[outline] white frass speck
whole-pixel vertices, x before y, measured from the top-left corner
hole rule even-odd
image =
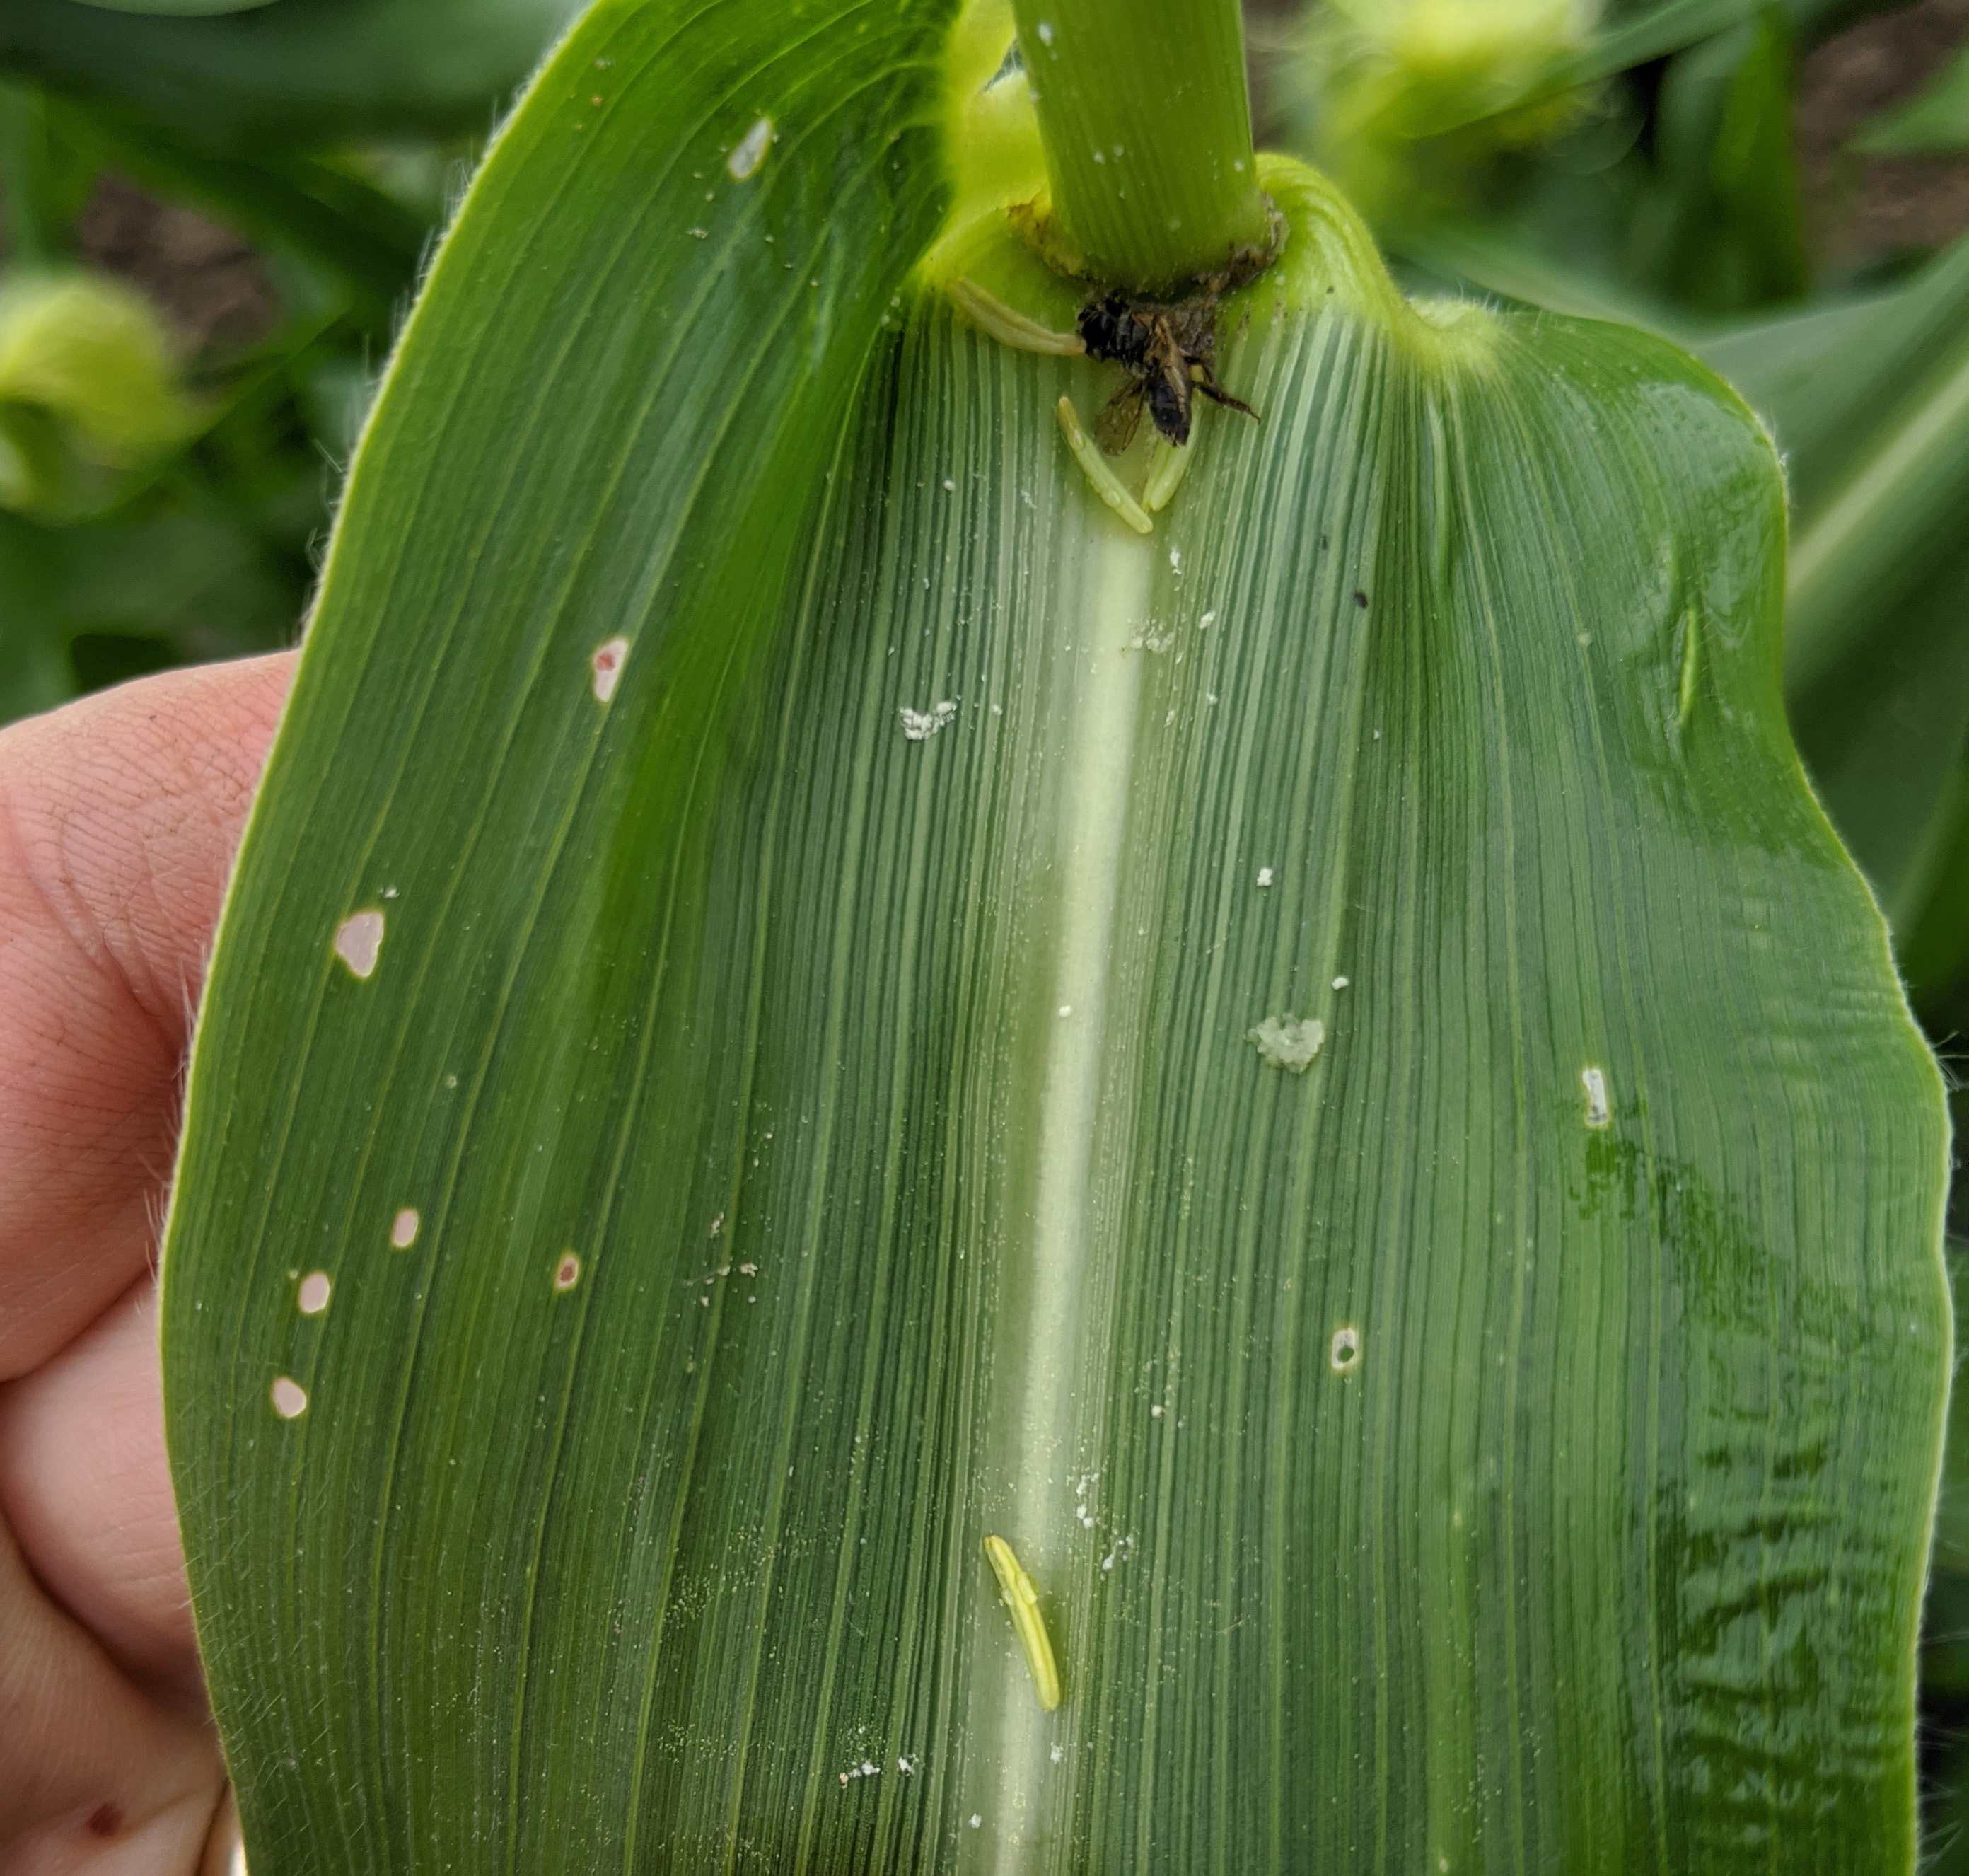
[[[920,712],[908,706],[900,706],[898,713],[906,739],[917,742],[926,742],[956,719],[959,706],[954,700],[946,699],[937,702],[929,709]]]
[[[1267,1017],[1247,1032],[1246,1040],[1256,1047],[1263,1063],[1295,1074],[1302,1074],[1320,1052],[1325,1039],[1325,1024],[1317,1018],[1298,1019],[1286,1016]]]

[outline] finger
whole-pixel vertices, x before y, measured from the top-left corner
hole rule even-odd
[[[99,1641],[112,1660],[155,1696],[196,1713],[202,1705],[189,1599],[166,1459],[162,1421],[155,1284],[146,1277],[57,1357],[32,1375],[0,1389],[0,1509],[30,1566],[50,1595]]]
[[[64,1876],[194,1876],[221,1794],[225,1775],[209,1729],[157,1711],[122,1678],[89,1637],[43,1595],[2,1524],[0,1527],[0,1870],[62,1871]]]
[[[176,1127],[180,1060],[224,885],[293,667],[287,654],[150,678],[0,732],[0,1381],[37,1368],[131,1284],[148,1260]]]

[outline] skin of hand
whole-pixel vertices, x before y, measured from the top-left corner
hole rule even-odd
[[[0,732],[0,1870],[8,1876],[219,1876],[233,1848],[225,1777],[199,1671],[164,1440],[156,1332],[157,1236],[175,1144],[190,1027],[228,874],[293,670],[283,655],[148,678]]]

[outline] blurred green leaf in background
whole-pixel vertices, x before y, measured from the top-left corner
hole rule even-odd
[[[250,9],[206,4],[102,7],[71,0],[21,0],[0,11],[0,721],[153,668],[292,643],[298,632],[339,477],[420,265],[482,137],[569,16],[569,0],[290,0]]]

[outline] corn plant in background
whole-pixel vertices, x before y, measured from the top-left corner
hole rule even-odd
[[[654,1869],[1900,1871],[1915,1859],[1915,1657],[1949,1359],[1941,1083],[1907,1013],[1880,913],[1804,783],[1780,694],[1786,494],[1766,430],[1721,379],[1650,333],[1396,292],[1354,209],[1312,170],[1252,149],[1238,12],[1218,0],[600,2],[557,47],[480,168],[416,303],[355,459],[296,687],[217,944],[165,1254],[167,1406],[199,1629],[255,1871]]]
[[[561,0],[294,0],[222,18],[209,4],[107,9],[70,0],[12,0],[0,13],[0,175],[5,175],[5,274],[0,274],[0,721],[157,666],[268,648],[292,639],[326,531],[335,466],[345,462],[399,305],[444,210],[448,179],[572,9]],[[111,172],[228,225],[255,242],[277,308],[260,326],[182,359],[131,290],[89,264],[85,209],[101,176]]]

